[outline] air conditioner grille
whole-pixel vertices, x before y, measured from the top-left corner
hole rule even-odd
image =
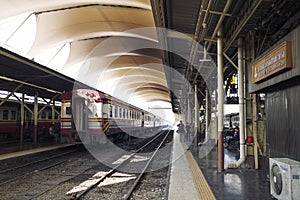
[[[277,164],[273,164],[271,171],[271,184],[273,188],[277,195],[280,195],[282,191],[282,177],[280,169]]]

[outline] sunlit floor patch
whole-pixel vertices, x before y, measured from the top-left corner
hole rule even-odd
[[[242,186],[243,188],[242,182],[240,178],[237,174],[231,174],[227,173],[224,177],[224,184],[228,186],[229,189],[230,187],[230,191],[229,192],[233,194],[241,194],[242,192]]]
[[[136,177],[136,176],[131,174],[119,173],[115,173],[113,176],[106,179],[97,186],[99,187],[115,184],[129,181],[129,180],[137,178]]]
[[[112,163],[114,165],[120,164],[129,158],[131,155],[123,155],[121,158]]]
[[[76,193],[86,190],[91,186],[98,182],[101,178],[107,174],[109,172],[100,171],[102,172],[98,172],[90,178],[81,183],[77,186],[73,187],[71,190],[66,193],[66,195],[70,195]],[[130,174],[120,173],[116,173],[111,177],[107,178],[98,185],[98,187],[110,185],[125,182],[136,178],[136,176]]]
[[[95,174],[90,178],[81,183],[77,186],[73,187],[73,188],[65,194],[69,195],[75,193],[77,193],[85,190],[89,187],[93,185],[98,181],[109,172],[100,171]]]
[[[149,159],[147,156],[143,156],[135,155],[131,162],[139,162],[149,160]]]

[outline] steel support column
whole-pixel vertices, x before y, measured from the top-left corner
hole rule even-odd
[[[21,110],[20,115],[21,115],[20,118],[20,143],[21,147],[23,145],[24,129],[24,123],[25,113],[25,109],[24,104],[25,106],[24,97],[25,96],[24,93],[22,93],[22,98],[20,112]]]
[[[245,151],[246,151],[245,144],[245,108],[244,110],[245,105],[245,101],[244,82],[244,76],[245,78],[244,71],[244,65],[243,56],[244,58],[243,51],[243,40],[244,39],[240,38],[238,40],[238,86],[239,106],[239,120],[240,128],[239,126],[240,136],[240,157],[241,163],[245,161],[246,156]]]
[[[37,147],[38,133],[37,127],[38,123],[38,94],[36,93],[34,97],[34,146]]]
[[[208,88],[206,88],[206,95],[205,100],[206,100],[205,104],[206,102],[205,109],[205,126],[206,124],[205,129],[205,141],[203,142],[207,142],[208,138],[209,124],[209,116],[211,115],[209,107],[209,95],[208,97],[209,93]]]
[[[244,62],[243,57],[244,59],[244,54],[243,39],[239,37],[238,42],[238,86],[239,106],[239,122],[240,126],[239,129],[239,133],[240,141],[239,139],[240,145],[240,156],[239,160],[233,163],[228,163],[227,167],[225,168],[237,168],[243,164],[246,159],[246,155],[245,134],[245,101],[244,82],[245,84],[244,77],[245,77],[244,72]]]
[[[195,85],[195,89],[194,93],[195,97],[195,106],[194,104],[195,112],[195,122],[194,127],[195,125],[194,132],[195,130],[194,135],[194,146],[197,147],[198,145],[198,133],[199,117],[199,105],[197,95],[198,88],[196,83]]]
[[[223,140],[223,128],[224,124],[223,120],[224,110],[223,103],[224,105],[224,89],[223,84],[224,80],[223,67],[223,45],[222,36],[223,38],[222,32],[222,28],[220,28],[218,32],[217,47],[217,52],[218,78],[218,86],[217,90],[218,102],[217,106],[218,114],[218,124],[217,128],[218,132],[218,172],[222,172],[224,169],[224,159]]]

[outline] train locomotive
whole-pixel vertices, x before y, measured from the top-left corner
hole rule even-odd
[[[107,139],[114,140],[121,138],[132,136],[139,137],[143,137],[150,134],[155,133],[166,125],[166,121],[158,117],[151,113],[129,104],[102,92],[89,89],[75,89],[61,95],[61,141],[73,139],[89,144],[107,143]]]

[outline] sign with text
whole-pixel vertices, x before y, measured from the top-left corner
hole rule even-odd
[[[291,41],[286,41],[281,44],[277,47],[255,62],[252,66],[252,83],[256,83],[261,81],[275,74],[283,71],[287,69],[292,67],[291,45]]]

